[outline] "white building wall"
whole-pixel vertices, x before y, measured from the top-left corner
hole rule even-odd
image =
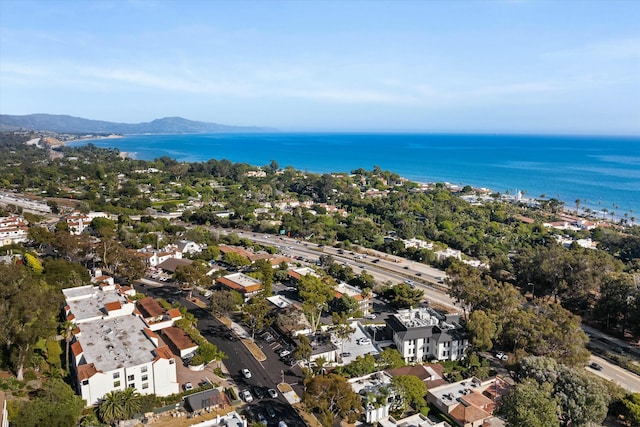
[[[98,372],[90,378],[80,382],[80,396],[86,401],[88,405],[95,405],[99,403],[100,399],[104,397],[104,395],[114,390],[122,390],[124,387],[114,389],[113,384],[114,381],[111,373],[104,373]]]
[[[153,374],[154,393],[159,396],[166,396],[180,392],[180,387],[177,378],[177,372],[176,370],[175,359],[168,359],[158,358],[151,366],[151,370]]]

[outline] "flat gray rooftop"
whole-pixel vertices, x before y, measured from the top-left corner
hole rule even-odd
[[[147,338],[143,331],[146,326],[140,318],[134,315],[128,315],[109,319],[85,323],[80,325],[82,334],[79,340],[83,349],[87,363],[94,363],[97,369],[105,372],[124,367],[129,367],[152,362],[155,358],[152,352],[155,348],[154,344]]]
[[[76,323],[80,324],[85,320],[107,315],[105,307],[107,303],[119,301],[124,304],[126,297],[120,295],[114,290],[109,290],[105,291],[101,290],[97,287],[91,286],[85,286],[77,288],[70,288],[62,290],[66,300],[67,305],[69,305],[71,313],[75,316]]]

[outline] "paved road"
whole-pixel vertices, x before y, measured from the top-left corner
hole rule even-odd
[[[349,265],[357,275],[365,271],[372,275],[377,282],[382,283],[389,281],[395,284],[410,280],[413,285],[425,292],[425,298],[455,312],[463,312],[460,308],[455,305],[455,301],[437,287],[446,275],[445,272],[422,263],[410,261],[405,259],[369,249],[362,249],[363,253],[326,246],[316,244],[283,236],[278,236],[233,230],[215,228],[211,230],[223,234],[234,232],[241,236],[261,244],[278,247],[281,252],[293,257],[298,257],[309,261],[313,263],[318,261],[321,255],[331,255],[337,263]]]
[[[640,393],[640,376],[634,374],[602,358],[591,355],[590,362],[594,362],[602,366],[603,370],[597,370],[587,366],[587,370],[599,376],[608,380],[611,380],[633,393]]]
[[[164,283],[156,285],[147,284],[143,287],[136,286],[137,290],[150,296],[176,300],[188,309],[198,320],[198,328],[204,337],[214,344],[228,356],[224,363],[233,381],[239,390],[250,390],[254,398],[253,402],[246,405],[246,409],[257,419],[258,413],[263,413],[270,426],[276,426],[280,420],[285,421],[289,427],[307,426],[297,413],[288,403],[281,394],[275,399],[268,398],[258,399],[254,392],[256,386],[266,390],[270,388],[277,389],[276,384],[281,382],[283,370],[286,382],[294,385],[294,389],[301,395],[301,373],[299,369],[291,369],[278,360],[276,353],[267,348],[263,349],[268,359],[264,362],[258,362],[243,344],[237,339],[230,340],[227,336],[230,330],[213,316],[205,309],[199,307],[180,295],[176,295],[177,287]],[[243,368],[249,369],[253,375],[248,380],[240,373]],[[276,415],[272,417],[268,416],[267,406],[271,406]],[[200,297],[198,292],[194,290],[194,296]],[[263,343],[258,339],[258,345]]]

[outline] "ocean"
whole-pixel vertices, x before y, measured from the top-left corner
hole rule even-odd
[[[574,136],[409,134],[322,133],[267,133],[263,134],[201,134],[131,135],[120,138],[76,142],[68,145],[81,145],[91,143],[99,147],[117,148],[137,159],[150,160],[166,156],[185,162],[206,161],[213,158],[264,166],[275,160],[280,167],[291,166],[297,169],[315,173],[348,172],[360,168],[371,170],[375,165],[416,182],[448,182],[453,184],[487,188],[500,193],[523,191],[526,197],[554,197],[565,202],[568,208],[575,208],[575,199],[580,199],[581,210],[586,207],[599,212],[614,211],[616,217],[640,218],[640,137],[606,136]]]

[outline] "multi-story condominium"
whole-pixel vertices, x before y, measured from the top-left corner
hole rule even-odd
[[[389,317],[386,321],[393,335],[393,341],[407,363],[435,360],[456,360],[464,357],[465,352],[469,344],[467,331],[458,323],[459,315],[443,315],[429,308],[418,308],[401,310]]]
[[[175,357],[167,346],[159,346],[159,340],[142,318],[134,303],[114,285],[106,284],[99,286],[87,286],[63,289],[66,300],[65,313],[69,321],[75,323],[74,338],[71,346],[77,391],[89,405],[98,404],[106,393],[132,387],[142,394],[153,394],[165,396],[179,392]]]

